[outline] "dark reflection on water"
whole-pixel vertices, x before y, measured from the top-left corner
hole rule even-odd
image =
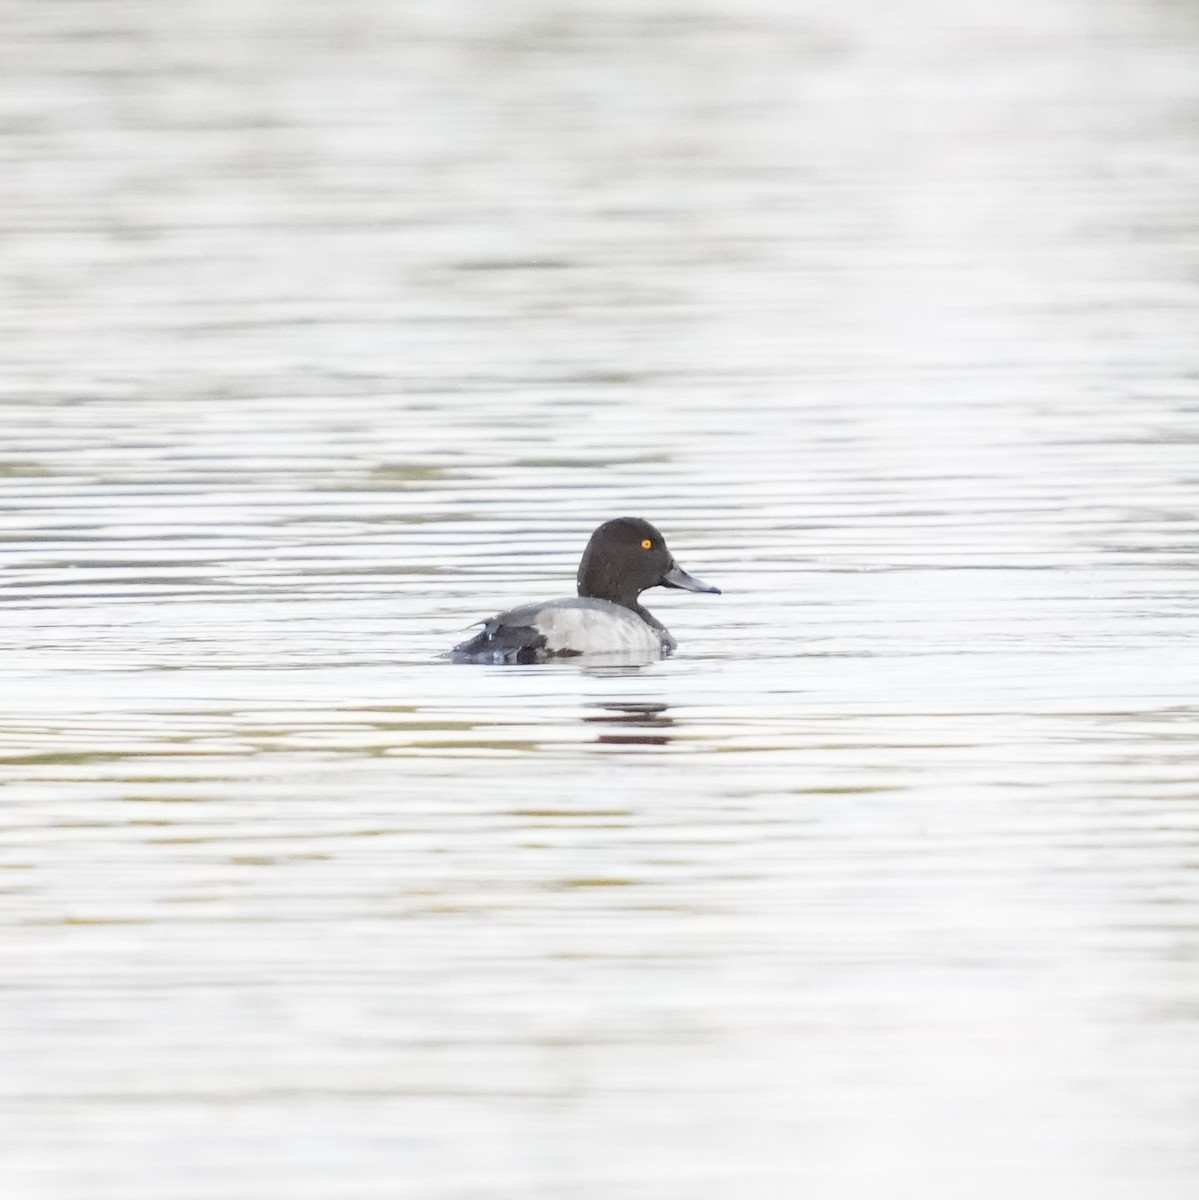
[[[23,1200],[550,1198],[865,1200],[905,1189],[936,1200],[1032,1198],[1190,1200],[1199,1158],[1195,581],[1197,404],[1196,31],[1183,6],[1073,0],[711,3],[241,0],[10,0],[1,51],[0,649],[0,1196]],[[436,658],[480,614],[570,590],[587,533],[623,512],[653,519],[685,562],[722,583],[720,604],[651,592],[680,649],[664,662],[460,669]]]
[[[671,741],[670,732],[675,723],[672,717],[667,716],[668,706],[664,703],[630,701],[600,703],[589,706],[604,709],[604,715],[585,716],[581,719],[586,723],[598,723],[617,726],[621,732],[598,733],[596,740],[597,744],[664,746]]]

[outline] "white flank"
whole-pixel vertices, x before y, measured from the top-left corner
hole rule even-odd
[[[660,655],[664,646],[659,632],[630,610],[611,602],[587,598],[567,598],[545,606],[537,612],[534,623],[536,629],[546,636],[546,649],[556,653],[567,651],[584,654],[619,654]]]

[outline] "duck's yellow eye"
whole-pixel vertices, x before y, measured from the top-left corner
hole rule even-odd
[[[652,539],[646,539],[641,542],[641,546],[643,549],[648,550],[652,548],[653,544]]]

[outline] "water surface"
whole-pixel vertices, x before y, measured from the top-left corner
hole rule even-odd
[[[819,1197],[823,1200],[1192,1197],[1199,1167],[1199,644],[1196,640],[1199,455],[1199,80],[1194,13],[1186,4],[773,0],[382,3],[9,0],[0,47],[0,340],[0,639],[1,1191],[10,1200],[289,1200]],[[725,594],[650,593],[680,652],[651,666],[460,667],[438,659],[472,621],[517,602],[566,592],[591,527],[626,512],[659,524],[682,563]]]

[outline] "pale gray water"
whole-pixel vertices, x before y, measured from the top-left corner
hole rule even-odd
[[[1194,4],[1098,0],[691,0],[7,1],[0,40],[0,471],[4,682],[0,713],[0,1194],[7,1200],[738,1200],[1189,1199],[1199,1185],[1199,16]],[[725,589],[723,597],[650,594],[681,650],[650,668],[467,668],[437,660],[467,624],[506,605],[565,592],[591,526],[625,512],[658,522],[686,567]]]

